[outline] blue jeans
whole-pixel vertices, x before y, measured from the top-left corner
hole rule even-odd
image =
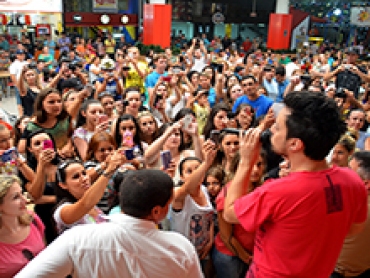
[[[219,252],[215,247],[212,254],[213,260],[214,267],[215,266],[217,278],[244,278],[249,267],[250,266],[237,257],[235,256],[230,256]]]
[[[17,102],[17,105],[22,105],[21,96],[19,93],[19,91],[17,87],[14,87],[15,93],[15,98]]]

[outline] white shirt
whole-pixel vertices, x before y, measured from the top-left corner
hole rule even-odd
[[[9,67],[9,72],[11,75],[15,75],[17,80],[19,80],[22,70],[24,66],[25,65],[29,63],[25,61],[23,61],[15,60]]]
[[[299,69],[299,66],[293,62],[288,63],[285,67],[286,72],[286,76],[289,80],[290,77],[292,77],[292,73],[295,72],[293,71]]]
[[[152,221],[143,220],[122,214],[110,216],[111,222],[96,225],[88,224],[75,227],[65,232],[28,264],[16,277],[20,278],[25,277],[41,277],[65,278],[69,273],[74,277],[135,278],[183,278],[187,277],[192,278],[203,277],[195,249],[187,239],[178,233],[162,231],[158,230]]]
[[[206,60],[204,56],[199,59],[194,57],[193,59],[194,63],[192,69],[191,67],[191,71],[196,71],[200,73],[202,72],[205,66],[207,66]]]

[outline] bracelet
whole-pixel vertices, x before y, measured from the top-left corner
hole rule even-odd
[[[107,178],[110,179],[113,175],[115,171],[108,172],[104,171],[102,175]]]
[[[101,164],[97,165],[94,169],[98,175],[100,175],[104,172],[103,171]]]

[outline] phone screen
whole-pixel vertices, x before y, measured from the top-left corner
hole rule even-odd
[[[212,130],[210,136],[210,141],[211,139],[214,143],[218,144],[219,142],[220,131],[216,130]]]
[[[168,169],[170,166],[170,165],[172,158],[170,151],[165,151],[161,152],[161,157],[162,163],[164,170]]]

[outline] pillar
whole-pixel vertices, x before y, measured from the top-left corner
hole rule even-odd
[[[163,48],[169,47],[171,43],[171,35],[172,13],[172,6],[170,5],[163,4],[164,0],[152,0],[150,4],[145,4],[143,14],[143,43],[146,45],[154,44],[155,45],[159,45]]]
[[[267,47],[274,50],[281,49],[290,49],[290,44],[292,28],[292,16],[289,12],[289,0],[277,0],[276,7],[276,13],[270,14],[268,34],[267,43]]]
[[[289,14],[289,0],[277,0],[276,2],[276,6],[275,13],[278,14]]]

